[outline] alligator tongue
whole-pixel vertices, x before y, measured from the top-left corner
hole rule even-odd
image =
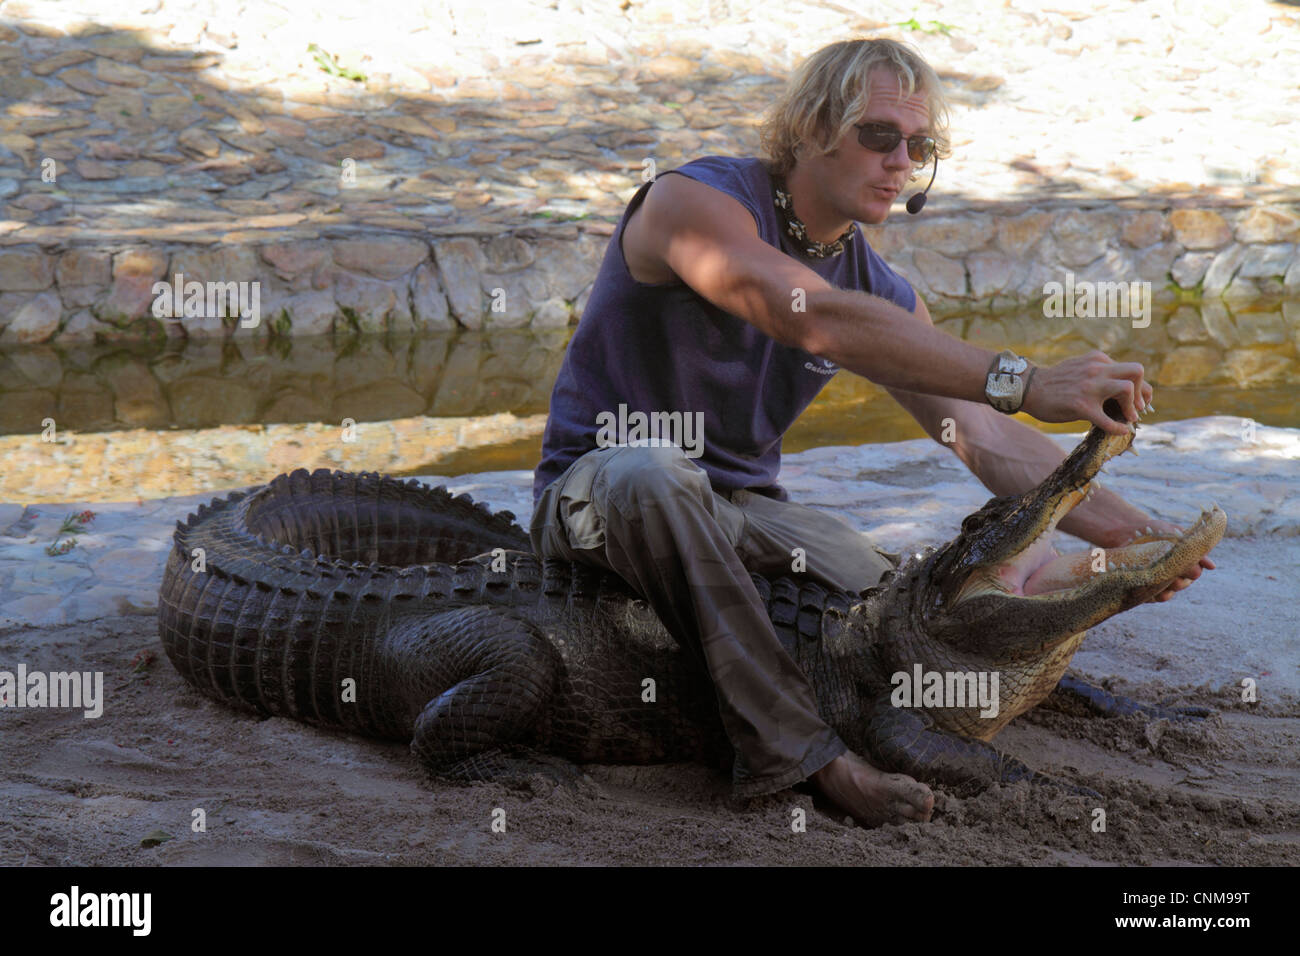
[[[1023,585],[1023,594],[1029,596],[1076,587],[1086,582],[1101,571],[1097,562],[1102,559],[1106,571],[1144,567],[1151,564],[1169,551],[1173,543],[1168,537],[1144,536],[1124,546],[1104,550],[1096,549],[1063,555],[1047,562],[1032,573]]]

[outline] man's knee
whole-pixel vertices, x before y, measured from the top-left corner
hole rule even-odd
[[[677,496],[708,502],[713,494],[708,475],[690,460],[678,446],[626,446],[616,449],[610,461],[603,467],[597,484],[618,504],[638,511],[646,504]]]

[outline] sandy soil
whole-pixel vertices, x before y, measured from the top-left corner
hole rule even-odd
[[[1104,794],[1102,801],[1019,784],[963,799],[944,793],[934,823],[868,830],[847,825],[806,793],[791,791],[745,804],[732,801],[726,777],[704,766],[588,767],[594,786],[558,789],[539,780],[530,794],[491,785],[453,786],[427,779],[405,747],[232,712],[190,690],[162,657],[152,616],[137,615],[60,628],[21,628],[0,632],[0,660],[25,659],[30,669],[105,671],[105,715],[92,721],[68,710],[0,710],[0,820],[0,865],[453,864],[1112,864],[1300,865],[1300,705],[1288,694],[1267,695],[1259,704],[1244,704],[1228,680],[1218,688],[1108,682],[1131,696],[1213,706],[1219,715],[1195,726],[1133,718],[1104,720],[1038,710],[1019,719],[998,736],[997,744],[1035,767],[1086,784]],[[1291,628],[1289,610],[1262,608],[1256,625]],[[154,665],[135,675],[131,663],[139,651],[157,652]],[[1175,634],[1155,634],[1165,653],[1176,656]],[[158,829],[173,838],[151,848],[141,841]],[[191,830],[194,809],[205,810],[207,832]],[[1105,832],[1093,832],[1094,807],[1105,809]],[[798,808],[806,811],[806,833],[791,830]],[[492,832],[495,809],[505,810],[505,832]]]

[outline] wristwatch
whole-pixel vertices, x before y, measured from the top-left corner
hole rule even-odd
[[[1009,350],[1004,350],[996,356],[988,371],[985,392],[988,402],[997,410],[1005,414],[1014,414],[1021,409],[1036,367],[1032,366],[1028,361]]]

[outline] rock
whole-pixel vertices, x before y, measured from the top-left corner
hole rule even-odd
[[[1300,255],[1292,260],[1283,279],[1283,284],[1285,289],[1290,290],[1300,289]]]
[[[696,62],[683,56],[673,55],[666,55],[653,58],[642,65],[640,72],[649,80],[681,79],[692,76],[699,68]]]
[[[362,333],[384,331],[389,314],[395,310],[398,294],[406,297],[407,285],[400,281],[385,281],[357,276],[346,272],[338,272],[335,277],[335,301],[339,307],[354,310],[358,329]]]
[[[948,256],[955,256],[979,249],[986,245],[992,237],[987,221],[967,217],[953,218],[922,221],[906,231],[905,235],[908,245],[915,249],[925,249]]]
[[[443,330],[455,328],[456,324],[450,314],[447,299],[439,283],[435,269],[431,263],[425,262],[418,267],[412,279],[411,294],[411,305],[416,328],[426,330]]]
[[[111,280],[111,259],[108,253],[83,249],[71,249],[59,257],[55,272],[61,297],[66,306],[75,307],[91,305],[104,286]]]
[[[167,278],[173,282],[176,273],[182,274],[184,283],[192,281],[225,283],[232,282],[257,281],[262,272],[256,251],[248,246],[225,246],[212,249],[197,250],[185,249],[173,255]]]
[[[591,295],[594,281],[586,285],[580,293],[574,304],[574,316],[580,321]]]
[[[1082,266],[1092,262],[1102,255],[1113,243],[1115,231],[1114,216],[1103,213],[1072,210],[1057,218],[1052,227],[1052,234],[1056,242],[1060,261],[1067,266]]]
[[[570,311],[566,301],[558,297],[551,297],[543,302],[534,315],[530,323],[533,328],[563,328],[568,326],[570,321]]]
[[[332,330],[335,318],[340,311],[331,291],[311,291],[294,294],[284,301],[283,306],[287,312],[290,320],[294,337],[320,335],[327,334]],[[270,316],[272,323],[279,316]]]
[[[45,342],[57,332],[62,313],[62,305],[57,294],[53,292],[46,292],[36,296],[18,311],[0,335],[0,344],[24,344]]]
[[[20,184],[17,179],[5,178],[0,178],[0,199],[9,197],[18,193],[21,188]]]
[[[292,279],[304,273],[311,273],[319,266],[329,259],[330,248],[327,243],[316,241],[301,241],[263,245],[260,250],[261,257],[276,269],[281,278]]]
[[[1172,350],[1161,364],[1159,373],[1155,380],[1161,386],[1181,386],[1198,384],[1206,380],[1219,361],[1219,354],[1215,349],[1199,346],[1186,346]]]
[[[488,296],[483,327],[493,329],[520,328],[528,325],[538,308],[549,296],[543,277],[535,271],[523,271],[500,275],[485,273],[482,277],[482,289]]]
[[[17,246],[0,249],[0,291],[40,291],[50,287],[54,280],[54,263],[52,257],[41,251],[36,246]]]
[[[452,313],[462,326],[472,329],[482,329],[484,318],[484,304],[480,280],[483,264],[483,257],[478,241],[467,238],[457,238],[434,243],[434,253],[441,280]]]
[[[1045,212],[1035,212],[1012,218],[999,218],[996,225],[998,245],[1014,260],[1023,258],[1045,233],[1052,222],[1052,214]]]
[[[950,296],[959,297],[967,295],[965,270],[961,262],[924,248],[917,248],[913,254],[915,265],[931,290]]]
[[[110,91],[111,87],[93,76],[88,71],[81,69],[68,69],[59,78],[72,89],[90,95],[99,96],[104,95]]]
[[[84,62],[92,58],[92,54],[84,50],[68,49],[29,65],[30,71],[39,76],[45,76],[67,67]]]
[[[79,176],[88,181],[118,179],[119,173],[115,167],[101,161],[90,159],[81,159],[74,162],[74,168]]]
[[[145,70],[109,59],[102,57],[95,60],[95,73],[97,78],[106,83],[136,88],[145,86],[151,79],[150,74]]]
[[[83,309],[74,314],[66,323],[55,339],[55,343],[87,343],[95,341],[96,333],[103,333],[113,328],[107,324],[99,321],[89,310]]]
[[[1144,249],[1137,254],[1135,262],[1137,276],[1158,286],[1164,285],[1168,280],[1174,260],[1179,256],[1181,249],[1178,244],[1171,242],[1163,242]]]
[[[494,273],[502,273],[515,271],[531,266],[535,259],[533,247],[522,239],[516,236],[509,234],[495,237],[487,243],[484,253],[487,271]]]
[[[424,241],[409,239],[392,239],[388,240],[345,240],[332,243],[333,260],[337,265],[383,279],[394,279],[405,276],[429,257],[428,245]]]
[[[1178,209],[1171,212],[1169,219],[1176,240],[1188,249],[1195,250],[1219,249],[1232,239],[1232,231],[1221,215],[1216,212],[1204,210]]]
[[[119,253],[113,258],[113,286],[104,301],[96,309],[97,318],[108,320],[137,318],[149,314],[155,297],[152,288],[155,283],[167,276],[169,257],[159,249],[132,249]]]
[[[192,127],[181,133],[177,140],[182,150],[208,158],[213,158],[219,155],[221,148],[220,142],[204,130],[197,127]]]
[[[1236,244],[1219,252],[1205,274],[1202,288],[1205,295],[1220,293],[1229,285],[1246,255],[1246,246]]]
[[[1235,307],[1258,299],[1262,296],[1262,291],[1259,286],[1253,279],[1243,277],[1239,272],[1231,281],[1227,288],[1222,293],[1222,298],[1227,302],[1233,303]]]
[[[1121,237],[1124,242],[1133,247],[1141,249],[1152,245],[1163,238],[1167,230],[1165,217],[1162,213],[1152,210],[1143,210],[1129,217],[1122,228]]]
[[[966,267],[969,273],[971,293],[977,299],[987,298],[1003,290],[1012,278],[1012,261],[999,252],[976,252],[966,257]]]
[[[1289,244],[1251,245],[1246,247],[1246,253],[1237,275],[1249,278],[1258,278],[1284,275],[1296,258],[1296,246]]]
[[[1222,302],[1216,299],[1207,299],[1202,302],[1200,307],[1202,322],[1213,341],[1223,348],[1227,348],[1235,342],[1236,336],[1236,328],[1231,316]]]
[[[1215,257],[1215,253],[1199,252],[1186,252],[1171,265],[1171,272],[1174,282],[1184,289],[1192,289],[1200,282],[1209,266]]]
[[[1278,207],[1257,207],[1250,208],[1237,224],[1235,232],[1237,240],[1244,243],[1271,243],[1287,240],[1300,239],[1300,215],[1291,210]]]

